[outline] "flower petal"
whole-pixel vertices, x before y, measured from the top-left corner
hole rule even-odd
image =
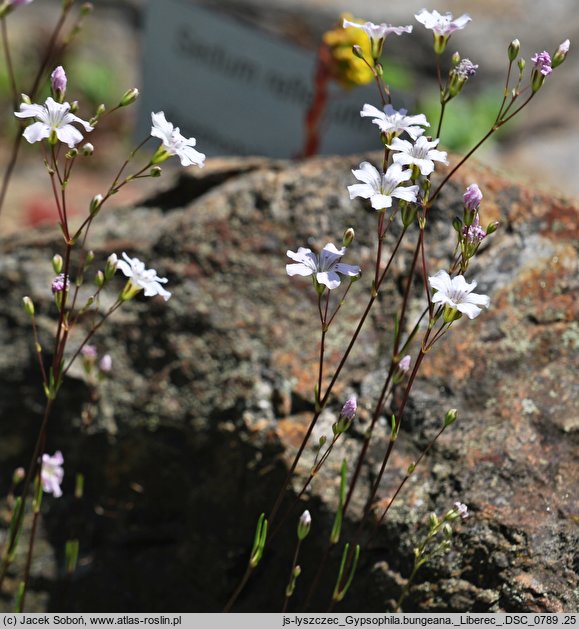
[[[341,281],[339,275],[334,271],[329,271],[325,272],[318,272],[316,275],[316,279],[318,283],[324,285],[331,290],[336,288],[340,285]]]
[[[50,133],[50,127],[42,122],[36,122],[24,129],[23,135],[29,143],[33,143],[49,137]]]

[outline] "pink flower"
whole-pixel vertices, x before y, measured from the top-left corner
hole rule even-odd
[[[351,395],[346,401],[343,406],[339,417],[352,421],[356,415],[357,409],[357,399],[355,395]]]
[[[427,9],[423,9],[415,15],[416,20],[423,24],[426,28],[431,30],[436,34],[444,37],[448,36],[457,30],[463,29],[471,19],[469,15],[465,14],[454,20],[451,13],[441,14],[435,10],[430,13]]]
[[[541,74],[546,77],[552,72],[551,61],[551,57],[547,51],[543,51],[543,52],[535,54],[531,59],[534,64],[534,68]]]

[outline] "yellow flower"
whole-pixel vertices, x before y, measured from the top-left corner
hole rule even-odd
[[[358,46],[365,58],[372,59],[370,38],[361,30],[353,27],[343,28],[342,24],[344,19],[362,24],[363,20],[355,19],[351,14],[345,13],[340,16],[340,26],[325,33],[323,39],[330,53],[330,70],[333,78],[344,88],[350,88],[371,82],[374,77],[370,68],[360,59],[353,54],[352,49],[354,45]]]

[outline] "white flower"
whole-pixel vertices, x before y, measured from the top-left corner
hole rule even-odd
[[[423,176],[427,176],[433,172],[434,168],[434,161],[439,161],[445,164],[448,164],[446,152],[433,149],[438,145],[439,140],[428,141],[423,135],[413,144],[406,140],[402,140],[399,138],[394,138],[393,143],[387,146],[395,151],[400,151],[393,156],[393,162],[404,165],[416,165]]]
[[[455,20],[450,12],[443,15],[434,10],[431,12],[423,8],[419,13],[415,15],[416,20],[424,25],[428,29],[433,30],[434,33],[445,37],[457,30],[463,29],[471,19],[469,15],[465,14]]]
[[[153,269],[145,269],[145,265],[137,258],[130,258],[124,251],[122,254],[124,260],[118,260],[116,264],[117,268],[121,270],[123,274],[129,278],[134,289],[139,290],[144,289],[144,295],[148,296],[161,295],[166,302],[172,294],[160,285],[169,281],[165,278],[161,278],[157,276],[157,272]]]
[[[151,129],[151,136],[161,139],[164,147],[169,154],[178,156],[183,166],[198,165],[196,166],[203,167],[206,156],[193,148],[196,144],[195,138],[186,138],[180,133],[179,128],[166,120],[164,112],[151,113],[153,125]]]
[[[489,307],[490,303],[490,298],[485,295],[480,295],[472,292],[477,285],[476,280],[469,284],[462,275],[458,275],[453,278],[444,270],[439,270],[434,277],[429,277],[429,282],[432,288],[437,291],[432,298],[432,302],[447,305],[451,308],[467,315],[469,319],[473,319],[479,315],[482,310],[479,306]]]
[[[63,495],[60,487],[64,474],[62,467],[64,461],[61,451],[56,451],[54,455],[43,454],[42,459],[41,479],[44,492],[53,494],[57,498]]]
[[[462,519],[466,519],[468,516],[468,509],[467,505],[464,504],[459,502],[455,502],[454,505],[455,509],[457,513]]]
[[[417,184],[405,187],[398,184],[410,180],[411,174],[410,170],[403,171],[401,164],[392,164],[384,174],[380,173],[370,162],[361,162],[359,170],[352,170],[355,177],[364,183],[348,186],[350,198],[360,197],[371,200],[371,204],[374,209],[379,210],[391,207],[393,202],[393,197],[412,202],[416,201],[419,188]]]
[[[411,33],[413,28],[412,25],[396,27],[383,23],[379,24],[375,24],[369,21],[361,24],[344,19],[343,24],[343,28],[352,27],[363,29],[372,41],[379,41],[384,39],[391,33],[395,33],[396,35],[400,35],[404,33]]]
[[[82,125],[87,132],[93,131],[93,127],[89,123],[70,113],[70,104],[66,102],[59,104],[52,97],[48,97],[43,105],[21,103],[19,112],[15,112],[15,116],[21,118],[35,117],[38,121],[25,128],[23,135],[30,144],[50,137],[53,132],[59,140],[72,148],[83,139],[82,134],[70,123],[75,122]]]
[[[407,109],[401,109],[397,111],[389,104],[385,105],[383,112],[371,105],[365,104],[359,115],[363,117],[374,117],[372,123],[377,125],[381,131],[387,134],[398,135],[405,132],[415,140],[425,131],[420,126],[430,126],[424,114],[420,114],[411,116],[407,116]]]
[[[345,264],[338,261],[346,251],[345,246],[338,250],[333,243],[328,243],[324,247],[319,256],[315,254],[308,248],[299,247],[297,252],[287,251],[287,256],[298,263],[296,264],[286,264],[286,270],[289,276],[299,275],[304,276],[314,275],[318,284],[324,285],[331,290],[336,288],[341,284],[341,280],[338,273],[351,277],[355,277],[359,275],[361,271],[359,266]]]

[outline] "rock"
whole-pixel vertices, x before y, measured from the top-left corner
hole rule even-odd
[[[220,611],[244,572],[259,512],[270,510],[312,414],[318,349],[317,304],[307,279],[287,277],[285,250],[340,241],[344,228],[354,226],[357,237],[345,259],[365,269],[328,334],[327,365],[336,365],[364,305],[370,284],[376,213],[347,195],[351,168],[375,154],[292,163],[261,160],[217,161],[195,175],[183,175],[155,198],[131,210],[103,210],[90,235],[97,269],[111,252],[134,254],[169,278],[170,301],[137,299],[122,308],[96,338],[98,351],[112,355],[113,371],[91,404],[89,388],[80,370],[70,373],[52,418],[46,451],[62,450],[65,460],[64,498],[43,501],[43,560],[53,567],[33,570],[30,602],[47,611]],[[491,308],[475,321],[461,320],[425,360],[414,388],[393,455],[380,488],[378,507],[385,507],[407,469],[436,433],[448,408],[459,408],[459,419],[436,443],[405,486],[384,523],[366,547],[352,589],[336,611],[384,611],[398,597],[411,568],[413,544],[430,511],[445,512],[457,499],[469,506],[471,516],[458,527],[452,551],[421,569],[404,611],[577,612],[577,348],[577,209],[563,199],[533,193],[474,163],[441,193],[428,225],[427,250],[433,272],[447,264],[453,245],[452,217],[461,212],[461,194],[475,180],[484,192],[483,220],[501,220],[501,229],[484,244],[470,274],[491,298]],[[2,494],[14,467],[28,463],[43,402],[28,320],[21,307],[21,297],[28,294],[36,304],[41,341],[48,357],[55,309],[50,296],[51,256],[61,247],[57,231],[42,230],[2,240],[0,337],[0,449]],[[340,463],[346,455],[352,465],[384,376],[394,311],[413,249],[412,233],[319,422],[327,433],[349,392],[359,394],[360,418],[300,501],[295,517],[306,507],[313,515],[312,531],[305,543],[294,607],[299,610],[324,550],[337,502]],[[293,517],[276,537],[235,609],[239,611],[280,611],[294,546],[295,524]],[[344,526],[343,541],[352,537],[388,441],[388,429],[380,424]],[[80,537],[80,568],[71,580],[64,576],[63,551],[66,539]],[[336,572],[327,572],[311,602],[311,609],[325,611]],[[315,454],[308,446],[292,487],[297,494]],[[86,475],[83,500],[72,498],[76,472]],[[419,277],[409,305],[413,314],[423,306]],[[399,229],[395,222],[384,246],[390,251]]]

